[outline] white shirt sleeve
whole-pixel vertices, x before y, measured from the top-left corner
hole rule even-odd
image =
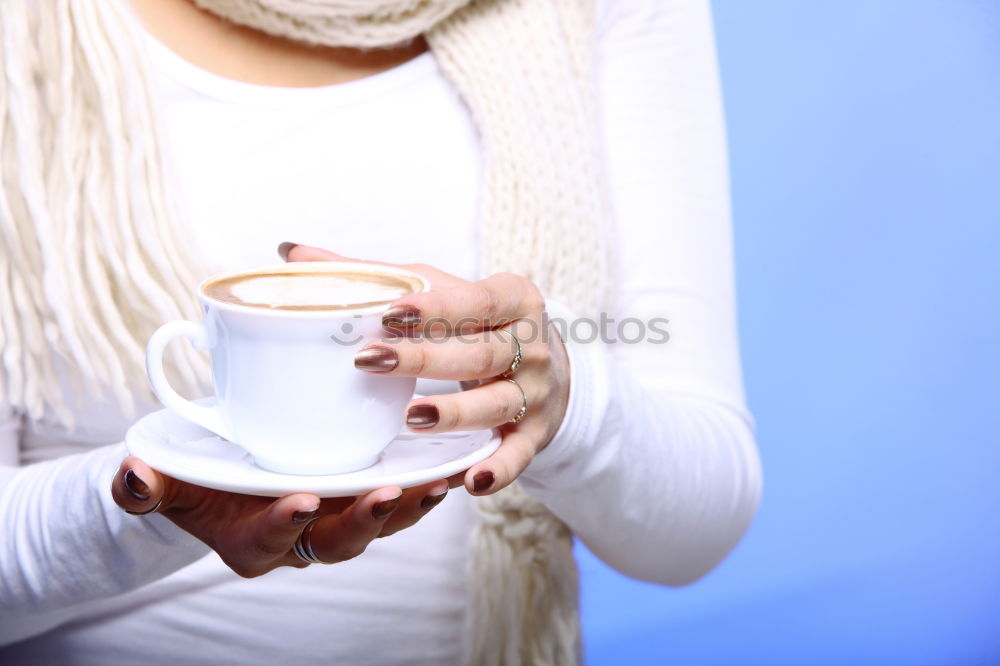
[[[567,345],[572,371],[569,407],[560,431],[520,478],[524,488],[558,514],[597,556],[627,575],[667,584],[686,584],[705,574],[726,556],[746,531],[759,503],[761,477],[751,418],[745,406],[738,354],[724,126],[709,7],[706,0],[616,0],[600,2],[599,94],[606,167],[617,234],[619,297],[608,332],[617,342],[575,340],[571,328]],[[549,315],[568,321],[574,315],[552,302]]]
[[[111,500],[110,483],[126,453],[124,445],[104,446],[89,452],[16,468],[20,418],[13,410],[0,408],[0,547],[0,645],[12,643],[46,631],[87,612],[89,604],[137,588],[169,574],[207,554],[209,548],[160,515],[129,516]]]
[[[19,440],[22,423],[21,413],[8,405],[0,403],[0,468],[17,466],[19,455]]]

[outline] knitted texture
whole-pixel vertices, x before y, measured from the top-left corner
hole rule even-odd
[[[487,274],[505,269],[532,279],[547,296],[569,305],[580,314],[595,316],[606,303],[608,266],[603,192],[598,174],[597,135],[588,56],[593,53],[592,3],[585,0],[502,0],[473,3],[432,29],[426,36],[443,72],[453,82],[472,111],[481,137],[487,165],[483,195],[482,224],[483,271]]]
[[[193,286],[209,272],[204,261],[191,257],[183,224],[169,207],[152,94],[131,18],[116,0],[10,0],[0,12],[4,73],[0,78],[0,146],[3,150],[3,186],[0,192],[0,298],[1,398],[37,417],[45,407],[66,412],[52,350],[64,356],[77,389],[111,391],[126,405],[131,390],[144,390],[143,345],[156,325],[191,313]],[[548,295],[591,317],[608,304],[608,242],[592,88],[593,0],[195,0],[198,5],[242,25],[308,43],[366,48],[390,47],[424,34],[445,76],[452,82],[473,114],[484,152],[486,171],[480,214],[483,276],[506,269],[529,277]],[[581,660],[576,573],[570,529],[516,485],[476,502],[482,518],[473,539],[470,563],[467,663],[487,665],[574,664]],[[199,361],[193,356],[180,364],[180,374],[195,383]]]
[[[194,0],[198,6],[228,19],[232,22],[306,43],[337,47],[380,48],[395,46],[417,37],[462,6],[468,4],[468,0],[199,0]]]

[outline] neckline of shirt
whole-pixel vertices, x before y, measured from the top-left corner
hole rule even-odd
[[[331,106],[350,105],[375,97],[420,78],[435,70],[436,66],[433,55],[429,50],[401,64],[384,71],[357,79],[340,83],[314,87],[284,87],[250,83],[228,78],[208,71],[188,61],[160,41],[147,30],[142,30],[146,50],[154,66],[177,82],[210,98],[249,105],[280,108],[299,107],[303,104]]]

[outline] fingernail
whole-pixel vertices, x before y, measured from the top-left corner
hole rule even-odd
[[[297,243],[289,242],[288,241],[280,243],[277,249],[277,253],[282,260],[287,262],[290,251],[298,245]]]
[[[396,509],[401,500],[402,495],[398,496],[398,497],[378,503],[372,508],[372,514],[375,519],[381,519],[386,517]]]
[[[494,484],[495,480],[494,474],[490,471],[481,471],[474,476],[473,483],[473,492],[483,492],[489,489]]]
[[[413,428],[427,428],[432,427],[439,422],[439,414],[438,409],[435,405],[429,404],[419,404],[409,408],[406,417],[406,426]]]
[[[148,500],[150,496],[150,490],[148,486],[133,470],[130,469],[125,472],[124,481],[127,489],[132,496],[136,499],[142,501]]]
[[[424,510],[428,511],[438,505],[445,498],[449,491],[444,492],[439,495],[430,496],[432,495],[425,496],[421,501],[420,505]]]
[[[421,320],[421,315],[419,310],[413,306],[399,305],[390,308],[384,312],[382,319],[382,325],[387,328],[394,329],[410,329],[420,324]]]
[[[294,512],[292,518],[293,522],[298,523],[302,523],[307,522],[316,516],[318,512],[318,508],[310,511],[298,511]]]
[[[363,349],[356,353],[354,361],[355,367],[362,370],[376,372],[385,372],[390,371],[396,368],[398,364],[398,356],[395,350],[387,347],[376,346]]]

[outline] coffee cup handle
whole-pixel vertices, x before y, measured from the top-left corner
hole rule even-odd
[[[162,325],[151,337],[146,348],[146,368],[152,389],[163,405],[185,419],[203,427],[226,439],[232,439],[225,421],[219,408],[202,406],[189,401],[176,392],[167,379],[163,366],[163,355],[168,344],[177,337],[188,338],[197,350],[208,350],[210,346],[208,334],[202,324],[184,320],[179,320]]]

